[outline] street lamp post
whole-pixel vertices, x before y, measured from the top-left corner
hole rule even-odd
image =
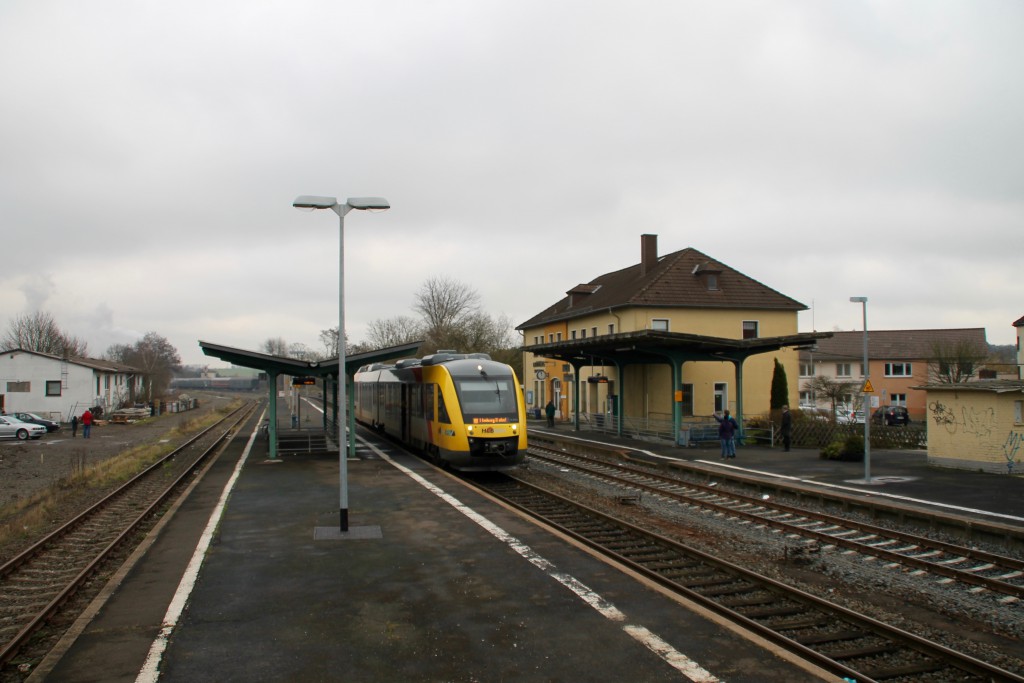
[[[850,302],[862,304],[863,324],[863,349],[864,383],[862,387],[863,399],[864,423],[864,476],[865,482],[871,482],[870,465],[870,394],[868,390],[870,382],[870,377],[868,361],[868,336],[866,312],[867,297],[850,297]]]
[[[337,344],[338,348],[338,418],[337,422],[339,457],[340,517],[340,532],[348,532],[348,488],[346,434],[347,390],[346,355],[344,340],[345,317],[344,296],[344,218],[351,209],[364,210],[387,210],[391,206],[386,199],[375,197],[348,198],[344,204],[339,204],[335,197],[309,196],[300,196],[292,203],[295,208],[332,209],[339,217],[339,319]]]

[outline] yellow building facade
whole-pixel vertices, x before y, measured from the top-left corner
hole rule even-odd
[[[674,403],[679,403],[683,417],[705,417],[727,409],[735,414],[739,393],[737,367],[733,361],[708,359],[707,354],[682,363],[680,383],[673,387],[672,365],[667,361],[627,365],[621,372],[605,358],[586,359],[586,348],[597,336],[614,340],[620,335],[647,330],[725,340],[755,341],[764,338],[788,338],[798,336],[798,312],[806,307],[696,250],[687,249],[657,258],[655,236],[643,235],[640,265],[603,275],[566,293],[566,298],[518,327],[524,337],[524,380],[528,403],[541,410],[552,400],[562,420],[569,417],[575,404],[575,367],[579,369],[579,411],[594,417],[615,414],[620,408],[625,416],[646,420],[672,420]],[[798,352],[791,347],[753,355],[742,361],[743,415],[767,414],[776,358],[781,363],[787,377],[790,403],[797,405],[799,369]],[[571,364],[530,350],[546,344],[579,345],[580,353]]]
[[[928,448],[928,462],[934,465],[1013,475],[1024,474],[1024,380],[991,380],[956,384],[932,384],[917,388],[927,391]]]

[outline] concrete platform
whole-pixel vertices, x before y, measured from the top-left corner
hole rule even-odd
[[[338,462],[331,456],[293,456],[268,464],[257,447],[235,471],[246,445],[240,436],[133,566],[110,590],[109,598],[91,619],[80,624],[78,637],[36,672],[37,680],[84,681],[156,680],[167,681],[727,681],[742,682],[831,680],[677,600],[476,493],[417,459],[360,446],[360,459],[349,462],[350,531],[338,532]],[[230,492],[187,594],[177,587],[226,487]]]

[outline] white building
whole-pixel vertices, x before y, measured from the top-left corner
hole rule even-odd
[[[80,415],[85,409],[99,406],[107,413],[131,401],[142,392],[142,373],[135,368],[110,361],[78,357],[63,358],[59,356],[17,349],[0,352],[0,412],[32,412],[63,422],[70,421],[72,415]]]

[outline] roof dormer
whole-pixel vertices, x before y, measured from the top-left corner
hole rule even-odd
[[[722,272],[721,268],[709,262],[703,262],[694,267],[692,274],[699,279],[707,291],[720,291],[719,278]]]

